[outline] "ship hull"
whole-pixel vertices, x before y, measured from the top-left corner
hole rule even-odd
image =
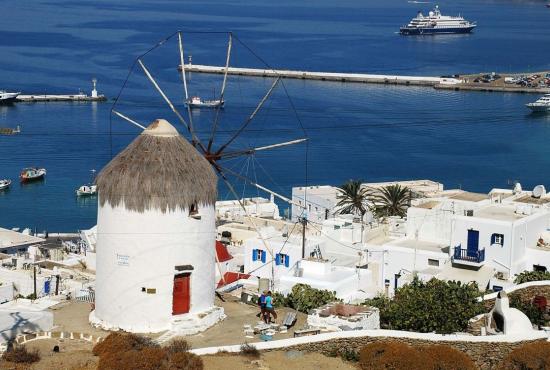
[[[546,112],[550,112],[550,106],[546,105],[530,104],[525,105],[533,112],[539,113]]]
[[[17,95],[16,95],[12,97],[0,98],[0,105],[2,105],[13,104],[16,100],[17,99]]]
[[[402,35],[425,35],[448,34],[462,34],[471,33],[475,26],[469,27],[445,28],[433,28],[425,27],[427,28],[407,27],[402,27],[399,32]]]

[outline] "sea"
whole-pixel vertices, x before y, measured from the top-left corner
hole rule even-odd
[[[225,94],[226,107],[219,112],[195,109],[190,116],[183,104],[185,93],[177,66],[180,60],[177,31],[182,33],[185,61],[191,56],[194,64],[224,65],[231,31],[233,36],[230,65],[241,67],[432,76],[485,72],[529,72],[550,70],[550,12],[544,1],[496,0],[445,0],[437,2],[443,14],[462,15],[479,25],[473,34],[403,37],[396,32],[421,10],[426,14],[436,3],[400,0],[234,1],[203,0],[155,1],[128,0],[106,1],[33,0],[3,2],[0,29],[0,89],[30,94],[91,92],[91,80],[96,77],[99,93],[108,96],[105,103],[21,103],[0,107],[0,127],[22,126],[20,135],[0,136],[0,177],[13,179],[11,190],[0,192],[0,227],[55,232],[74,232],[96,224],[97,198],[76,198],[75,189],[91,181],[92,170],[99,171],[140,133],[141,129],[111,114],[114,109],[145,126],[158,117],[167,119],[189,138],[187,130],[147,78],[136,61],[139,57],[187,123],[190,119],[202,142],[218,149],[230,140],[219,163],[234,191],[220,178],[219,199],[233,199],[237,196],[269,196],[249,183],[256,182],[288,197],[294,185],[338,185],[352,178],[370,182],[430,178],[447,187],[486,193],[493,188],[510,188],[518,180],[526,190],[542,183],[550,189],[550,115],[532,115],[524,105],[539,97],[531,94],[437,91],[431,88],[294,80],[280,81],[265,104],[249,123],[245,123],[274,81],[269,78],[228,76]],[[188,93],[210,99],[220,95],[223,76],[192,73],[187,75]],[[29,165],[47,168],[46,180],[30,184],[19,184],[18,173]],[[307,142],[234,157],[230,153],[307,137]],[[242,132],[231,142],[232,137],[243,126]],[[283,212],[289,206],[280,202]]]

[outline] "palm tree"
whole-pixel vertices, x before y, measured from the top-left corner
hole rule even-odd
[[[410,205],[411,195],[411,190],[407,187],[396,184],[383,187],[377,190],[369,199],[372,203],[378,217],[398,216],[403,217],[407,214],[407,209]]]
[[[366,187],[362,186],[362,180],[349,180],[336,189],[338,190],[337,198],[338,202],[336,205],[340,214],[359,214],[361,217],[361,243],[363,240],[363,235],[364,227],[363,220],[365,215],[368,210],[367,202],[371,193]]]

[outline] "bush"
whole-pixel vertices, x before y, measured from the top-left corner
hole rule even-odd
[[[295,284],[290,293],[286,298],[287,306],[303,313],[307,313],[312,309],[317,308],[331,302],[339,301],[336,297],[335,293],[327,290],[321,290],[313,288],[305,284]]]
[[[522,273],[518,274],[515,275],[514,283],[516,284],[520,284],[533,281],[537,281],[550,280],[550,272],[546,271],[523,271]]]
[[[362,348],[359,353],[359,365],[362,370],[384,370],[388,369],[405,370],[427,370],[433,368],[433,364],[426,360],[426,356],[424,356],[418,351],[409,345],[399,342],[390,341],[386,342],[379,342],[371,343]]]
[[[185,340],[179,339],[175,339],[167,347],[161,347],[148,338],[133,334],[117,333],[112,333],[93,348],[93,353],[100,357],[98,366],[98,370],[203,370],[202,358],[188,352],[190,346]]]
[[[476,370],[477,367],[470,357],[464,353],[447,345],[432,345],[430,346],[420,347],[419,350],[424,356],[428,357],[430,362],[433,363],[433,370]]]
[[[522,301],[520,297],[514,293],[509,296],[510,302],[510,307],[516,308],[524,313],[528,317],[532,324],[536,325],[541,326],[545,325],[544,313],[539,308],[528,301]]]
[[[240,350],[240,354],[247,357],[258,358],[260,357],[260,353],[256,347],[247,343],[245,343],[241,345]]]
[[[40,360],[40,354],[37,349],[29,351],[24,345],[14,347],[11,351],[7,351],[3,353],[2,358],[3,360],[14,363],[24,363],[28,364],[36,362]]]
[[[533,370],[550,369],[550,343],[545,341],[546,342],[538,342],[525,344],[515,349],[506,356],[499,366],[497,370]]]
[[[477,367],[470,357],[464,353],[446,345],[440,345],[422,346],[417,349],[413,347],[403,343],[392,341],[385,342],[377,342],[369,344],[361,349],[359,356],[359,364],[362,369],[376,370],[380,369],[411,370],[476,370]]]
[[[381,297],[365,301],[365,303],[380,308],[381,327],[391,329],[424,332],[450,333],[463,331],[467,328],[469,319],[485,311],[483,304],[476,299],[480,294],[476,283],[466,284],[453,281],[444,281],[433,278],[426,283],[415,277],[412,282],[398,288],[392,300]]]

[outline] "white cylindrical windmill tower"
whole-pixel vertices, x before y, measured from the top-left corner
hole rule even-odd
[[[90,322],[108,329],[120,329],[132,332],[158,332],[166,330],[180,330],[186,334],[203,330],[223,317],[223,310],[214,306],[215,272],[215,202],[217,198],[217,177],[208,161],[167,121],[160,119],[153,122],[124,150],[115,157],[97,176],[99,198],[97,227],[95,309],[90,315]]]

